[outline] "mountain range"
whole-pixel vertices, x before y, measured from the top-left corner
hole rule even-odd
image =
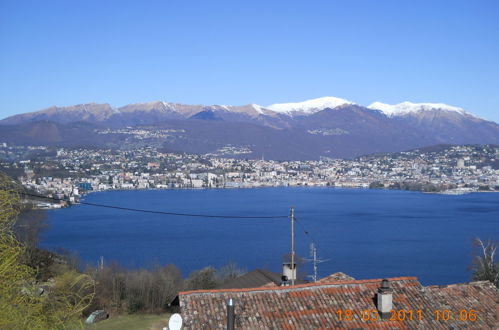
[[[207,153],[246,158],[289,159],[303,160],[324,157],[341,157],[348,158],[370,153],[399,151],[438,144],[499,144],[499,127],[497,123],[480,118],[460,108],[440,103],[417,103],[405,102],[393,105],[375,102],[366,107],[344,99],[333,97],[324,97],[297,103],[286,103],[263,106],[252,104],[240,106],[218,105],[190,105],[162,102],[138,103],[116,108],[106,104],[84,104],[65,107],[52,107],[39,111],[11,116],[0,121],[0,141],[20,144],[74,146],[87,145],[105,147],[131,148],[146,145],[153,145],[180,152]]]

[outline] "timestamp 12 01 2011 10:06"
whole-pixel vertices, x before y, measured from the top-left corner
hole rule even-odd
[[[427,317],[431,317],[437,321],[445,321],[456,320],[466,322],[474,322],[477,320],[478,314],[476,310],[461,310],[454,312],[446,309],[442,310],[435,310],[429,315],[421,310],[391,310],[389,315],[382,317],[377,310],[366,310],[358,311],[347,309],[338,309],[336,313],[340,321],[357,321],[359,318],[364,321],[382,321],[386,320],[393,321],[421,321]]]

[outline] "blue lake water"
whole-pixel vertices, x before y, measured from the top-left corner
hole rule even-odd
[[[296,207],[296,254],[308,258],[311,239],[317,243],[319,257],[331,259],[319,265],[319,276],[325,276],[339,270],[359,279],[404,276],[417,276],[423,284],[445,284],[469,281],[473,238],[499,239],[499,194],[485,193],[462,195],[442,195],[400,191],[315,188],[263,188],[255,189],[114,191],[87,195],[84,201],[125,207],[175,212],[238,215],[288,215],[290,206]],[[283,254],[290,252],[290,221],[286,219],[206,219],[141,213],[83,205],[63,209],[49,211],[49,228],[42,238],[42,247],[54,250],[61,248],[77,253],[84,263],[96,264],[101,255],[106,262],[116,261],[127,267],[147,267],[157,264],[174,263],[186,275],[193,270],[210,265],[218,267],[233,261],[245,269],[264,268],[280,273]],[[302,268],[310,275],[312,266],[307,264]]]

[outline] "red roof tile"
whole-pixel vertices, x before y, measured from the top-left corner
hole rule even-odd
[[[341,272],[336,272],[338,273],[334,273],[317,281],[317,283],[326,283],[340,281],[350,280],[354,280],[354,278],[346,274]]]
[[[186,328],[204,329],[221,328],[226,327],[226,302],[230,297],[235,300],[236,329],[258,328],[263,329],[271,328],[282,329],[344,328],[381,329],[447,329],[451,328],[496,329],[499,322],[499,290],[489,283],[479,282],[442,287],[423,287],[414,276],[388,279],[393,290],[393,307],[395,311],[403,310],[399,316],[405,316],[406,320],[364,320],[361,312],[376,310],[375,295],[382,279],[366,280],[348,280],[329,283],[312,283],[285,287],[189,291],[180,293],[180,307]],[[447,309],[453,316],[445,321],[435,319],[435,310],[442,312]],[[476,310],[477,321],[460,320],[459,317],[470,317],[470,310]],[[348,310],[353,311],[352,320],[348,321],[344,318]],[[420,321],[416,313],[420,309],[423,316]],[[342,311],[343,319],[340,319],[338,311]],[[411,311],[413,320],[407,320]]]

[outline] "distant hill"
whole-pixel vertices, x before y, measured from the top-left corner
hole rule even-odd
[[[321,157],[350,157],[379,152],[393,152],[439,144],[499,144],[499,124],[477,117],[460,108],[438,103],[404,103],[393,105],[376,102],[366,107],[338,98],[326,97],[298,103],[275,104],[266,107],[253,104],[241,106],[211,105],[189,105],[161,102],[140,103],[114,108],[107,104],[85,104],[66,107],[53,107],[40,111],[12,116],[1,120],[0,141],[22,144],[62,145],[66,146],[89,145],[112,147],[133,147],[142,143],[152,143],[173,150],[198,153],[214,153],[223,147],[243,148],[248,151],[233,156],[237,157],[277,159],[317,159]],[[124,131],[138,129],[149,131],[173,130],[178,133],[151,134],[146,140],[137,134]],[[106,129],[111,130],[108,135],[101,132]]]

